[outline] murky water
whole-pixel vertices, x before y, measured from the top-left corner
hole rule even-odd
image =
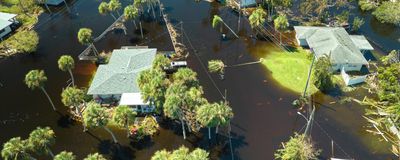
[[[83,133],[81,125],[70,122],[64,107],[60,101],[60,95],[62,88],[66,86],[68,74],[57,69],[57,59],[64,54],[70,54],[76,57],[85,48],[77,42],[76,35],[80,27],[91,27],[96,35],[100,34],[112,21],[111,16],[100,16],[96,9],[101,0],[78,0],[70,4],[74,14],[58,14],[46,23],[42,23],[37,30],[40,36],[40,42],[38,52],[32,55],[20,55],[0,61],[0,81],[4,86],[0,88],[0,95],[2,102],[0,110],[0,126],[1,130],[0,143],[4,143],[8,139],[15,136],[26,138],[31,130],[38,126],[49,126],[53,128],[57,136],[56,145],[50,148],[57,153],[63,150],[73,151],[80,159],[91,152],[99,152],[115,159],[147,159],[157,150],[164,148],[173,149],[183,144],[190,147],[196,146],[208,148],[207,140],[203,140],[197,144],[192,135],[191,140],[183,141],[179,131],[179,126],[163,128],[158,136],[151,142],[142,143],[132,142],[125,137],[125,132],[116,130],[121,145],[111,145],[111,137],[101,129]],[[222,59],[228,64],[234,64],[253,61],[269,53],[261,53],[256,51],[273,49],[268,42],[254,42],[245,35],[252,34],[247,24],[243,23],[240,31],[241,39],[234,39],[227,41],[220,41],[220,33],[211,27],[210,22],[213,14],[220,14],[237,31],[237,16],[228,10],[219,8],[218,3],[198,2],[187,0],[163,0],[168,14],[174,22],[183,21],[185,30],[196,52],[192,52],[188,60],[189,64],[198,74],[205,91],[207,98],[211,101],[218,101],[222,100],[221,96],[226,90],[228,99],[234,110],[235,114],[232,124],[233,147],[236,159],[273,159],[273,154],[282,141],[286,141],[293,132],[299,132],[305,123],[304,119],[298,116],[290,103],[298,96],[281,87],[273,81],[267,69],[260,64],[227,69],[225,78],[222,82],[217,75],[211,75],[215,85],[210,79],[201,63],[205,64],[210,59]],[[331,148],[331,138],[339,145],[341,149],[335,146],[335,155],[346,158],[346,154],[353,158],[360,159],[388,159],[394,157],[385,150],[386,146],[370,145],[377,140],[365,133],[363,126],[366,122],[360,118],[363,108],[354,104],[339,105],[330,103],[338,99],[318,94],[314,97],[317,102],[323,105],[317,112],[317,122],[323,129],[314,124],[313,137],[319,147],[323,149],[323,157],[329,157]],[[133,24],[127,21],[128,35],[124,37],[123,32],[114,32],[109,34],[102,40],[95,44],[99,50],[109,51],[113,49],[128,45],[147,45],[163,50],[173,50],[169,36],[158,36],[166,31],[165,25],[156,21],[144,23],[147,40],[140,40],[140,34],[135,34]],[[23,82],[24,76],[30,69],[44,69],[48,77],[46,88],[60,111],[54,113],[44,95],[38,90],[30,91]],[[96,68],[94,64],[79,61],[74,72],[78,86],[86,87],[92,73]],[[390,49],[398,47],[392,33],[388,35],[371,29],[376,27],[372,24],[366,25],[361,29],[378,42],[388,45]],[[230,159],[229,148],[225,148],[220,158],[225,159]],[[42,15],[40,22],[48,20],[48,15]],[[168,128],[178,128],[176,132]],[[124,0],[124,4],[131,3]]]

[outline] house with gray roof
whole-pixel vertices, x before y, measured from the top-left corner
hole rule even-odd
[[[12,14],[8,13],[0,12],[0,39],[3,40],[3,38],[7,35],[12,32],[11,24],[12,26],[16,21],[15,17],[17,16],[16,14]]]
[[[366,51],[375,50],[366,39],[364,36],[358,35],[349,35],[345,29],[341,27],[319,27],[299,26],[295,26],[294,28],[296,32],[296,38],[299,45],[305,47],[309,47],[311,51],[315,54],[316,58],[323,56],[328,56],[331,61],[333,70],[339,70],[343,69],[346,71],[360,71],[363,66],[367,66],[368,62],[365,58],[363,53]]]
[[[156,55],[157,49],[140,47],[126,47],[121,49],[115,49],[112,53],[111,57],[108,64],[100,65],[99,66],[90,86],[88,90],[87,94],[93,96],[95,100],[101,103],[108,99],[112,99],[116,101],[119,105],[140,106],[145,106],[150,104],[143,102],[141,97],[140,90],[136,81],[141,71],[148,69],[152,67],[152,63]]]

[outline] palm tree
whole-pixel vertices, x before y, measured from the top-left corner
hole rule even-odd
[[[136,29],[137,27],[135,20],[138,16],[139,18],[139,12],[138,8],[133,5],[128,5],[128,6],[124,8],[124,18],[127,20],[131,19],[133,22],[135,26]],[[142,25],[140,19],[139,20],[139,24],[141,33],[141,37],[143,38],[143,32]]]
[[[211,127],[217,127],[216,131],[218,131],[218,126],[222,126],[228,124],[231,118],[232,120],[233,116],[233,113],[231,107],[230,107],[225,103],[220,102],[222,103],[207,103],[199,107],[196,113],[196,118],[203,126],[207,126],[209,131],[209,139],[211,139]]]
[[[217,73],[224,74],[225,66],[225,64],[220,60],[210,60],[208,63],[208,70],[212,73]]]
[[[156,54],[156,55],[152,63],[152,69],[164,69],[164,67],[166,67],[170,66],[171,60],[162,54]]]
[[[28,140],[28,145],[31,150],[40,155],[44,154],[48,154],[53,158],[54,158],[54,154],[53,153],[49,147],[50,146],[55,144],[55,134],[53,130],[49,127],[41,128],[42,127],[38,127],[30,133]]]
[[[71,107],[75,108],[75,114],[79,116],[81,118],[83,117],[82,113],[81,109],[82,111],[81,105],[82,107],[82,103],[85,103],[85,92],[82,90],[75,87],[68,87],[62,91],[61,96],[61,100],[64,105],[68,107],[73,106]],[[83,124],[84,131],[86,131],[86,126]]]
[[[54,160],[76,160],[76,156],[71,152],[63,151],[61,153],[57,154],[54,158]]]
[[[300,135],[296,133],[295,132],[295,136],[291,137],[289,141],[283,144],[282,143],[283,148],[276,151],[275,156],[276,159],[287,160],[294,160],[292,159],[301,160],[311,160],[318,159],[319,153],[320,155],[321,150],[316,149],[314,145],[309,138],[304,135]]]
[[[109,119],[109,114],[106,110],[106,108],[102,107],[98,104],[92,101],[87,104],[87,107],[83,114],[83,121],[86,126],[91,128],[95,128],[100,127],[104,129],[109,133],[110,133],[115,143],[119,143],[118,142],[114,134],[107,126],[108,123],[110,118]]]
[[[138,77],[137,80],[138,85],[141,91],[142,98],[144,102],[150,102],[151,105],[155,105],[157,110],[157,112],[161,112],[163,105],[165,101],[165,95],[169,82],[166,76],[165,72],[160,69],[149,69],[141,72]]]
[[[171,155],[171,152],[168,151],[164,149],[160,151],[156,151],[152,157],[151,156],[151,160],[170,160],[171,158],[170,159]]]
[[[189,156],[189,159],[192,160],[209,160],[209,153],[206,151],[202,149],[198,148],[197,148],[191,152]]]
[[[98,153],[93,153],[95,154],[90,154],[85,158],[83,159],[86,160],[107,160],[105,157]]]
[[[212,27],[215,28],[220,24],[222,23],[224,25],[238,38],[240,37],[225,23],[222,18],[217,15],[214,15],[212,22]],[[222,30],[222,25],[221,27],[221,32]]]
[[[249,15],[249,20],[250,24],[253,29],[257,27],[263,26],[263,25],[265,22],[265,18],[267,15],[267,14],[262,7],[258,7],[255,11],[254,10],[250,16]]]
[[[122,6],[120,2],[118,1],[120,0],[110,0],[110,2],[108,4],[109,10],[112,12],[117,12],[117,13],[120,17],[120,14],[118,10],[121,9],[121,5]]]
[[[165,96],[166,98],[164,106],[164,114],[171,119],[175,119],[180,120],[182,126],[182,130],[184,138],[186,140],[185,123],[188,127],[189,131],[193,130],[197,131],[199,128],[198,124],[195,118],[195,112],[198,107],[207,101],[203,98],[203,91],[201,87],[194,87],[188,88],[184,83],[180,82],[173,82],[168,88]]]
[[[21,140],[21,138],[20,137],[16,137],[12,138],[3,144],[3,148],[1,151],[1,156],[4,160],[8,160],[27,159],[33,159],[31,155],[28,152],[28,148],[26,140]]]
[[[29,88],[33,90],[33,89],[40,88],[47,97],[52,106],[54,111],[56,110],[56,109],[50,97],[46,91],[44,87],[44,84],[47,80],[47,78],[43,70],[32,70],[28,72],[25,77],[25,83],[28,87]]]
[[[81,28],[78,33],[78,41],[82,44],[90,47],[94,49],[95,54],[98,55],[98,52],[96,48],[93,43],[94,43],[94,40],[92,36],[92,30],[88,28]]]
[[[72,69],[74,69],[75,65],[74,59],[70,56],[68,55],[64,55],[60,57],[58,61],[58,65],[59,69],[65,72],[66,71],[68,71],[71,77],[72,81],[72,85],[75,86],[73,72],[72,74]]]
[[[188,87],[197,87],[199,86],[199,82],[197,78],[197,73],[192,70],[189,68],[179,68],[177,72],[173,74],[173,78],[174,83],[181,83],[187,86]]]
[[[110,14],[114,19],[114,20],[118,19],[114,16],[114,14],[110,12],[109,4],[105,2],[101,2],[98,8],[99,13],[102,15]]]
[[[274,27],[278,32],[280,36],[280,44],[282,44],[282,33],[280,33],[284,31],[289,27],[289,23],[287,18],[286,15],[280,14],[282,15],[280,15],[275,19],[274,20]]]
[[[125,127],[127,131],[127,137],[129,137],[129,128],[130,124],[133,124],[136,118],[137,113],[133,111],[133,109],[128,106],[117,106],[114,111],[112,118],[112,119],[117,125],[121,127]]]
[[[184,146],[182,146],[178,149],[173,151],[171,155],[171,159],[189,159],[189,155],[190,153],[189,149]]]
[[[185,92],[187,92],[187,87],[180,83],[174,83],[170,85],[166,92],[166,100],[164,106],[164,114],[168,117],[172,119],[179,119],[181,123],[182,129],[182,133],[185,140],[186,138],[186,133],[184,123],[184,114],[182,109],[181,106],[183,106],[185,102],[184,101],[183,97]]]

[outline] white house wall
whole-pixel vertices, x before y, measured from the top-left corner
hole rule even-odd
[[[363,65],[364,64],[332,64],[332,70],[337,71],[341,70],[343,67],[345,71],[360,71]]]

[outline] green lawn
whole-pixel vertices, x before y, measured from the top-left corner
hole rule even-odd
[[[272,72],[272,77],[283,86],[299,94],[303,92],[306,84],[308,73],[311,62],[308,52],[302,49],[297,50],[292,52],[273,51],[264,58],[265,59],[263,63],[268,69],[268,70]],[[310,80],[309,86],[309,90],[312,94],[318,91],[318,90]]]

